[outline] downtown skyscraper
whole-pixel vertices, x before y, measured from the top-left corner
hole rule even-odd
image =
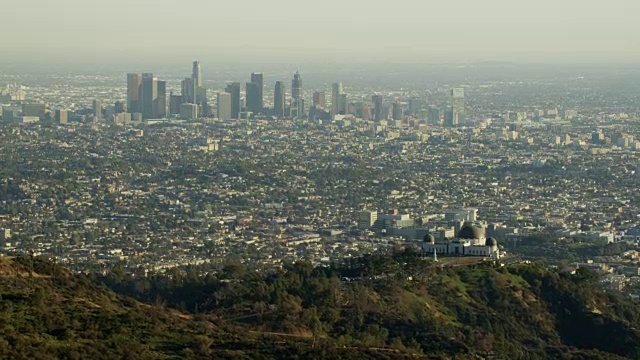
[[[217,118],[220,120],[226,120],[232,118],[232,95],[226,92],[222,92],[217,94]]]
[[[292,83],[292,89],[291,110],[290,108],[292,118],[297,118],[303,116],[304,110],[304,101],[302,98],[302,80],[299,72],[296,72],[293,78]]]
[[[451,92],[451,110],[452,114],[450,116],[454,119],[456,124],[466,124],[466,113],[465,92],[464,88],[454,88]]]
[[[246,82],[246,110],[254,113],[255,114],[261,112],[260,103],[260,98],[259,100],[260,93],[259,84],[255,82]]]
[[[140,95],[142,82],[142,78],[141,74],[133,73],[129,73],[127,76],[127,109],[129,113],[141,113],[141,99]]]
[[[344,93],[343,86],[341,82],[337,82],[332,85],[332,114],[331,112],[332,117],[340,114],[345,115],[348,111],[348,100],[346,94]]]
[[[283,119],[285,116],[285,86],[284,82],[280,81],[276,81],[275,85],[274,94],[274,115],[279,119]]]
[[[158,79],[156,75],[152,73],[142,73],[141,98],[141,107],[142,119],[151,119],[156,117],[156,103],[158,98],[157,85]]]
[[[231,114],[232,112],[231,118],[238,119],[241,110],[240,97],[240,93],[241,87],[239,82],[234,82],[227,85],[224,91],[231,95]]]
[[[194,84],[196,88],[199,87],[204,86],[203,82],[201,69],[200,65],[200,61],[197,60],[193,62],[192,79],[194,80]]]
[[[382,95],[374,95],[372,96],[373,118],[376,122],[377,121],[383,120],[383,111],[382,107],[383,103],[383,99]],[[386,119],[386,115],[385,114],[384,119]]]
[[[323,109],[326,107],[326,99],[325,92],[317,91],[313,93],[313,106],[314,108]]]
[[[264,77],[262,73],[252,73],[251,76],[251,82],[257,84],[258,91],[257,98],[257,109],[253,110],[255,112],[261,112],[263,111],[264,103]]]

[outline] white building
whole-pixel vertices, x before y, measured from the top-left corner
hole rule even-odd
[[[489,257],[494,259],[498,259],[503,256],[498,248],[497,240],[486,237],[485,228],[467,222],[460,230],[457,237],[453,239],[448,239],[435,241],[435,237],[431,234],[427,234],[422,245],[422,250],[427,254],[431,254],[435,253],[445,255],[476,256]]]

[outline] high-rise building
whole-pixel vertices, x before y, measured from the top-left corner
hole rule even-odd
[[[156,107],[154,117],[159,118],[167,118],[167,102],[166,85],[166,81],[157,81],[157,92]]]
[[[326,96],[324,92],[316,91],[318,92],[314,92],[313,97],[313,107],[316,108],[324,109],[326,106]]]
[[[381,95],[374,95],[372,96],[373,118],[376,122],[377,121],[383,120],[383,108],[382,110],[383,99]]]
[[[275,85],[274,94],[274,115],[280,119],[284,118],[285,114],[285,84],[281,81],[277,81]]]
[[[261,73],[252,73],[251,76],[251,81],[252,83],[256,83],[258,87],[258,106],[257,110],[254,110],[254,112],[262,112],[264,105],[264,83],[263,74]]]
[[[157,84],[158,80],[156,75],[152,73],[142,73],[141,98],[141,111],[143,119],[151,119],[156,117],[155,111],[157,104]]]
[[[427,122],[430,124],[438,124],[440,121],[440,109],[436,108],[437,107],[430,106],[427,111]]]
[[[294,75],[292,82],[292,96],[291,107],[292,117],[294,118],[303,116],[304,110],[304,103],[302,97],[302,80],[298,71]]]
[[[331,115],[335,116],[336,115],[340,114],[340,95],[342,95],[343,91],[341,82],[336,82],[338,83],[334,83],[331,87]]]
[[[55,113],[55,121],[60,124],[67,124],[68,120],[68,114],[67,110],[62,109],[58,109]]]
[[[46,111],[46,105],[43,103],[31,103],[29,104],[23,104],[22,107],[22,116],[25,117],[36,117],[42,119],[44,118]]]
[[[220,120],[224,120],[231,119],[232,115],[232,98],[231,100],[232,95],[226,92],[222,92],[217,94],[217,118]]]
[[[207,99],[207,95],[206,88],[202,86],[198,86],[200,87],[196,87],[195,99],[195,103],[202,107],[206,106],[208,101]]]
[[[342,114],[344,115],[348,114],[349,111],[348,106],[348,98],[347,94],[343,93],[339,94],[339,95],[337,99],[338,103],[337,106],[338,114]]]
[[[377,220],[378,216],[378,212],[376,211],[370,211],[364,210],[358,213],[358,228],[363,230],[370,229],[374,224]]]
[[[392,116],[393,120],[403,120],[404,117],[402,105],[399,101],[397,101],[393,103],[392,108]]]
[[[126,103],[122,101],[116,101],[114,105],[114,113],[118,114],[119,113],[123,113],[127,111],[126,107]]]
[[[172,94],[170,95],[169,108],[169,114],[172,115],[179,115],[180,113],[180,106],[183,102],[184,103],[182,95],[176,95]]]
[[[423,109],[424,103],[422,99],[421,99],[411,98],[413,99],[409,99],[409,114],[412,115],[419,115],[420,113]]]
[[[451,108],[453,113],[453,117],[457,118],[457,123],[466,123],[466,114],[465,93],[464,88],[454,88],[451,92]]]
[[[448,106],[444,112],[444,125],[448,127],[456,127],[459,125],[460,121],[459,113],[455,111],[454,110],[452,106]]]
[[[127,111],[131,113],[141,113],[141,98],[140,96],[141,92],[142,78],[141,74],[129,73],[131,74],[127,74]]]
[[[197,90],[198,87],[204,86],[202,76],[200,64],[200,61],[197,60],[193,62],[193,65],[192,78],[194,82],[194,86]]]
[[[361,117],[364,120],[371,120],[372,116],[371,106],[363,104],[362,108]]]
[[[102,105],[100,101],[96,99],[94,99],[93,102],[92,107],[95,121],[100,121],[102,118]]]
[[[301,98],[302,86],[302,81],[299,72],[295,73],[292,82],[292,98],[297,100]]]
[[[229,93],[231,96],[232,109],[232,113],[231,118],[238,120],[241,108],[240,99],[240,82],[234,82],[227,85],[225,89],[225,92]]]
[[[194,120],[198,118],[198,107],[196,104],[184,103],[180,105],[180,114],[181,118],[188,120]]]
[[[183,99],[185,103],[196,103],[197,90],[196,81],[193,77],[189,78],[185,78],[181,83],[181,92]]]
[[[259,84],[254,82],[246,82],[246,107],[247,111],[250,111],[256,114],[260,112],[259,101]]]

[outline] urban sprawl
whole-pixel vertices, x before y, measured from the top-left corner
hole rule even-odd
[[[1,115],[0,253],[44,255],[76,271],[106,271],[114,263],[122,264],[134,277],[189,265],[221,266],[231,258],[253,267],[278,268],[286,261],[306,260],[319,265],[376,251],[415,248],[427,257],[517,255],[519,243],[542,233],[554,237],[554,243],[594,244],[627,243],[624,252],[566,263],[568,271],[584,265],[608,273],[607,283],[619,289],[638,284],[640,227],[640,125],[640,94],[599,76],[534,77],[520,81],[468,79],[454,84],[433,83],[411,84],[395,89],[338,82],[306,88],[302,71],[289,74],[289,80],[254,72],[247,83],[205,80],[197,60],[188,78],[162,82],[154,73],[89,76],[60,75],[39,83],[35,77],[0,75],[0,110]],[[464,241],[472,245],[467,252],[456,246]]]

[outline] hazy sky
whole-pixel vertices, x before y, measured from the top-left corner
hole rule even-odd
[[[536,61],[627,62],[640,61],[640,0],[396,0],[392,1],[362,0],[327,0],[321,1],[281,0],[15,0],[4,2],[1,7],[3,15],[0,21],[0,62],[83,62],[136,64],[140,62],[177,63],[199,58],[206,61],[257,63],[347,61],[466,62],[494,60]]]

